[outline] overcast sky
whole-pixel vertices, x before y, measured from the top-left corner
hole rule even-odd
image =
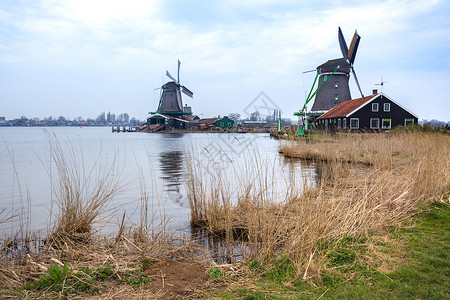
[[[180,82],[194,92],[194,98],[183,97],[183,102],[192,106],[193,112],[203,117],[239,113],[244,116],[246,109],[262,91],[283,111],[283,117],[290,117],[304,105],[305,89],[309,91],[314,79],[314,73],[301,74],[315,68],[329,59],[341,58],[337,35],[338,25],[342,29],[348,45],[356,28],[362,37],[354,65],[364,94],[369,94],[382,77],[386,81],[383,92],[423,119],[450,120],[450,1],[434,0],[341,1],[255,0],[206,1],[114,0],[1,0],[0,8],[0,115],[10,119],[22,116],[43,118],[48,116],[74,118],[79,116],[95,118],[100,112],[127,113],[142,120],[158,106],[159,90],[153,90],[169,79],[164,75],[166,70],[176,77],[177,59],[181,60]],[[351,90],[353,99],[360,96],[351,77]]]

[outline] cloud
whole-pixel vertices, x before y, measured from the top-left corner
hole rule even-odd
[[[448,70],[449,31],[444,8],[448,6],[443,0],[413,1],[394,0],[362,2],[356,1],[331,1],[323,8],[323,3],[298,3],[294,1],[222,1],[205,4],[180,0],[170,2],[137,0],[133,1],[41,0],[29,5],[0,5],[0,24],[4,29],[0,36],[0,65],[10,77],[14,72],[17,79],[33,69],[44,69],[49,81],[55,82],[71,73],[90,79],[71,92],[71,99],[89,98],[90,85],[103,86],[119,86],[121,81],[129,83],[126,88],[143,92],[134,96],[141,99],[152,97],[150,90],[161,84],[161,77],[167,69],[174,74],[178,57],[182,62],[182,81],[195,91],[195,104],[211,115],[237,110],[247,101],[263,90],[279,98],[284,111],[295,111],[302,105],[303,89],[309,89],[313,79],[301,76],[303,71],[313,69],[327,60],[341,56],[337,39],[337,27],[341,26],[348,43],[356,27],[362,38],[356,61],[356,69],[363,88],[367,93],[382,75],[394,82],[398,76],[403,76],[402,70],[409,70],[411,79],[432,84],[429,69]],[[122,102],[123,91],[109,96],[108,101],[97,100],[106,106],[113,101]],[[135,103],[134,110],[145,112],[153,110],[143,101]],[[137,84],[147,84],[144,88]],[[440,61],[434,58],[441,55]]]

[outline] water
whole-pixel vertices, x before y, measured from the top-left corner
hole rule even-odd
[[[186,153],[192,153],[188,158],[207,166],[205,174],[219,170],[226,173],[232,185],[236,184],[236,174],[246,169],[250,162],[256,162],[257,167],[270,174],[269,180],[278,182],[278,190],[283,191],[283,185],[295,175],[298,185],[302,185],[305,178],[313,183],[317,174],[316,166],[310,163],[306,164],[285,159],[278,153],[279,141],[270,138],[268,134],[168,133],[155,134],[143,133],[112,133],[109,127],[53,127],[49,128],[29,127],[0,127],[0,212],[0,234],[9,235],[17,231],[21,218],[29,220],[31,230],[36,231],[47,228],[51,223],[57,210],[52,204],[52,191],[50,174],[56,175],[56,170],[51,163],[50,147],[55,147],[55,141],[49,142],[54,136],[64,149],[66,158],[75,157],[87,170],[103,168],[100,172],[105,172],[105,166],[112,165],[114,158],[119,167],[112,176],[116,176],[124,186],[108,207],[107,224],[101,229],[107,231],[116,231],[125,210],[128,223],[139,223],[141,211],[140,199],[144,193],[148,196],[148,218],[157,223],[163,218],[169,218],[171,227],[188,232],[190,211],[189,203],[186,193]],[[9,214],[20,209],[29,213],[15,218],[13,222],[1,222]]]

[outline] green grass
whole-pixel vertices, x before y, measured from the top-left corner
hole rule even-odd
[[[389,255],[390,259],[368,261],[361,258],[375,254],[368,250],[365,241],[346,238],[330,248],[326,255],[328,259],[327,266],[328,270],[322,273],[321,280],[314,283],[306,283],[294,277],[295,269],[292,263],[288,258],[283,256],[279,257],[268,264],[262,264],[257,261],[251,261],[247,266],[250,272],[256,275],[251,289],[229,287],[225,290],[216,292],[213,296],[225,299],[318,299],[379,299],[450,299],[450,209],[447,204],[436,203],[427,207],[420,215],[413,217],[409,225],[414,222],[416,226],[407,226],[387,232],[388,242],[378,242],[377,246],[380,252]],[[380,271],[381,262],[395,271]]]

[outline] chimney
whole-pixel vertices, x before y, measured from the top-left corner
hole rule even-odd
[[[378,94],[378,90],[377,89],[373,89],[373,95],[377,95]]]

